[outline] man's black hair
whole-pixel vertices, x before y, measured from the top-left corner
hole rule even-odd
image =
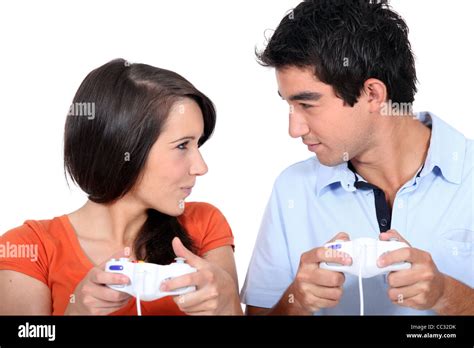
[[[274,67],[278,69],[292,66],[313,68],[317,79],[332,86],[337,96],[343,99],[346,104],[353,106],[361,94],[364,82],[371,77],[381,80],[386,86],[389,100],[395,103],[412,103],[417,90],[416,85],[417,80],[413,53],[408,38],[408,28],[402,17],[392,10],[386,1],[354,0],[306,0],[301,3],[282,19],[263,52],[256,52],[259,63],[264,66]]]

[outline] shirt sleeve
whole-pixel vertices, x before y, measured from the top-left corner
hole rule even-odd
[[[202,207],[206,211],[201,215],[202,221],[202,236],[200,250],[200,254],[202,255],[211,250],[224,246],[231,246],[233,250],[235,249],[233,233],[226,219],[219,209],[210,204],[205,203],[201,203]]]
[[[48,285],[48,261],[45,245],[38,230],[42,228],[33,221],[27,221],[21,226],[13,229],[0,236],[0,270],[9,270],[19,272],[32,277]]]
[[[283,219],[281,211],[281,203],[278,192],[277,182],[274,187],[263,217],[244,285],[241,292],[242,303],[249,305],[265,308],[271,308],[279,301],[281,297],[293,280],[291,264],[286,239],[285,225]]]

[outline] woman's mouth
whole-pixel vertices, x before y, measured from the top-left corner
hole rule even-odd
[[[189,196],[192,192],[192,187],[184,187],[180,189],[185,193],[185,198]]]

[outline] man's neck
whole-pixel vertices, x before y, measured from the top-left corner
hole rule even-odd
[[[351,160],[352,165],[361,176],[370,183],[379,187],[390,196],[392,202],[397,191],[416,174],[425,161],[429,147],[431,135],[431,130],[413,117],[403,116],[383,118],[379,124],[380,128],[372,147]]]

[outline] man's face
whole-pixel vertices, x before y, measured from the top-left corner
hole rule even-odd
[[[345,105],[343,100],[336,96],[332,87],[320,81],[315,77],[313,69],[293,67],[290,66],[276,70],[276,74],[279,92],[282,98],[290,104],[289,133],[293,138],[301,137],[303,142],[308,146],[308,150],[315,153],[319,161],[326,166],[335,166],[357,156],[370,146],[371,135],[374,131],[374,117],[369,113],[366,94],[362,93],[357,103],[352,107]]]

